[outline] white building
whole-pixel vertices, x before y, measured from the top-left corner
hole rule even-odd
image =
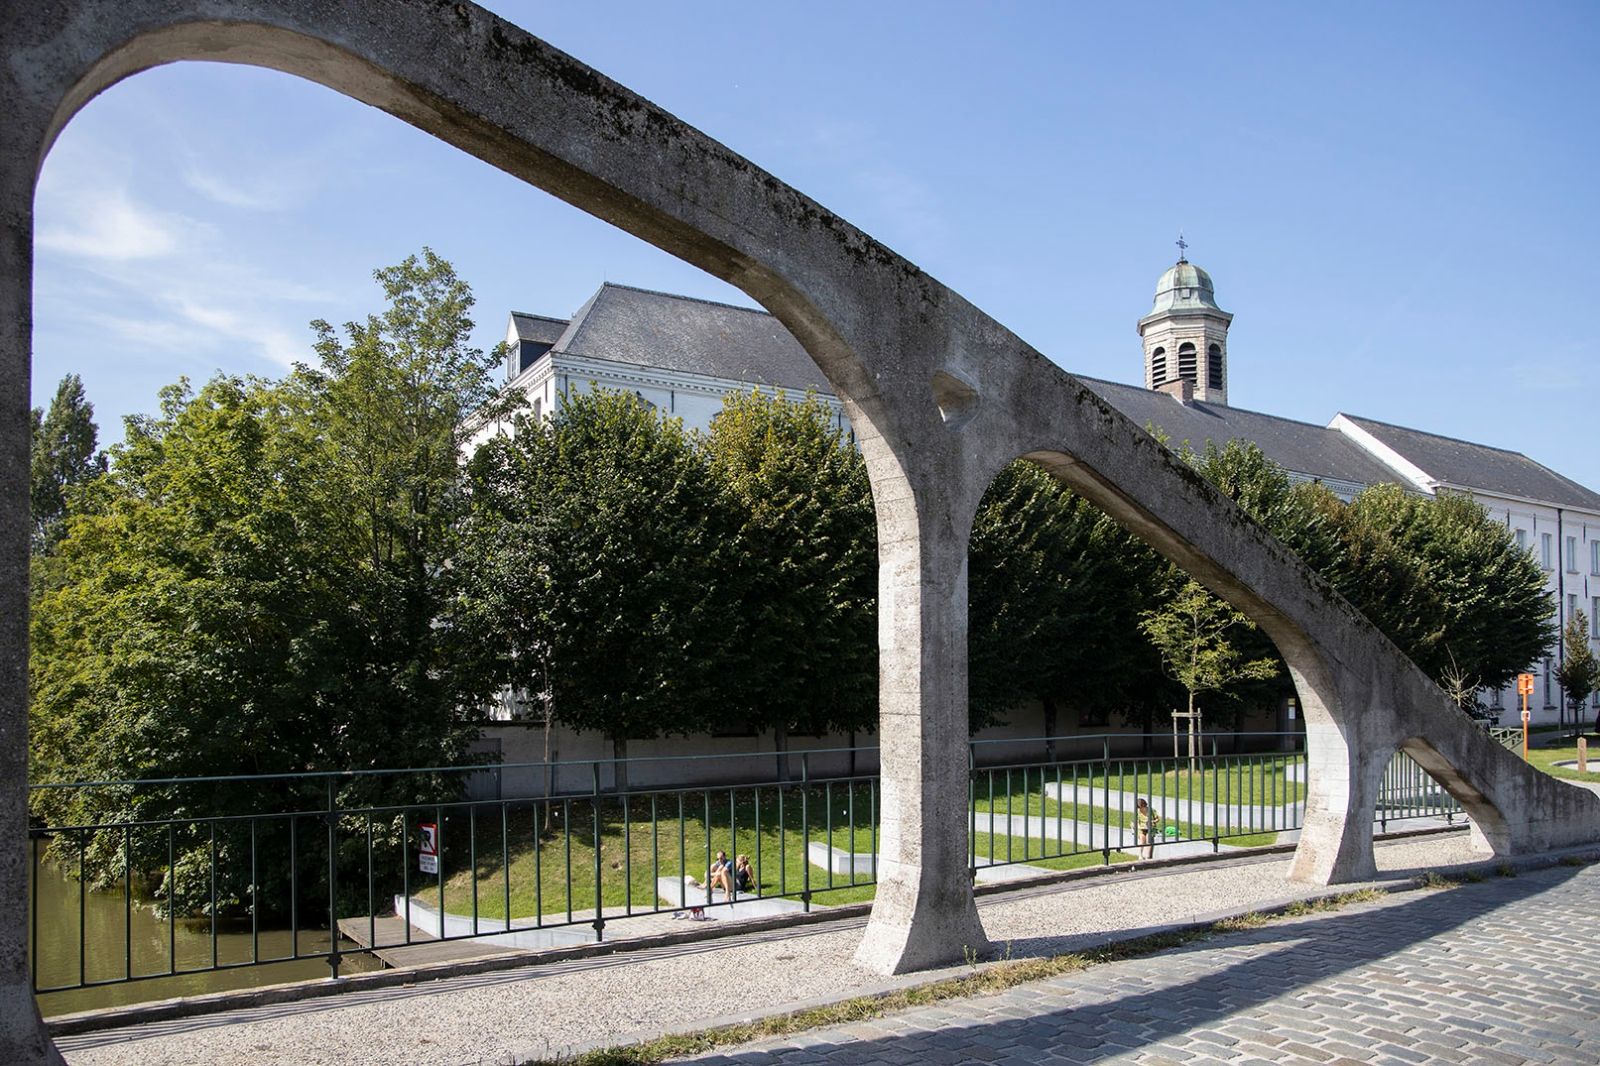
[[[813,392],[830,407],[839,426],[845,425],[842,409],[821,372],[776,319],[763,311],[606,283],[569,320],[513,311],[508,322],[506,375],[509,385],[524,392],[535,418],[554,411],[563,395],[599,388],[633,392],[654,408],[681,419],[688,428],[707,429],[729,391],[758,389],[769,396],[782,391],[794,399]],[[505,428],[492,423],[482,428],[473,443]]]
[[[1080,379],[1136,423],[1160,427],[1175,442],[1251,440],[1299,481],[1319,481],[1347,499],[1371,483],[1395,483],[1427,496],[1442,490],[1468,491],[1511,529],[1544,568],[1558,627],[1578,609],[1600,618],[1600,495],[1516,452],[1339,413],[1325,427],[1227,405],[1227,336],[1233,315],[1219,308],[1208,272],[1182,258],[1158,280],[1153,308],[1136,323],[1144,353],[1144,387],[1088,378]],[[757,388],[764,392],[816,393],[845,425],[840,406],[818,368],[778,321],[762,311],[606,283],[570,320],[513,312],[508,328],[507,380],[526,393],[536,416],[554,411],[566,394],[598,387],[628,390],[692,427],[707,428],[727,391]],[[1537,722],[1555,721],[1561,692],[1554,678],[1561,648],[1533,668],[1537,681],[1530,707]],[[1514,688],[1489,695],[1490,705],[1509,710],[1515,703]]]

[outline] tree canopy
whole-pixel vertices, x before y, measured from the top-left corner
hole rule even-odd
[[[98,433],[92,404],[88,401],[79,375],[70,373],[62,379],[47,411],[37,408],[32,409],[32,441],[30,463],[30,503],[32,518],[32,550],[36,555],[50,552],[65,533],[65,524],[74,495],[84,490],[90,481],[106,471],[106,456],[98,450]]]
[[[318,324],[320,364],[299,368],[281,381],[219,376],[195,391],[184,381],[162,392],[160,413],[130,420],[92,503],[74,516],[57,548],[59,580],[39,593],[32,614],[30,726],[35,779],[118,779],[228,774],[277,774],[445,764],[460,758],[492,684],[461,628],[449,624],[456,577],[448,562],[466,498],[457,457],[471,412],[482,404],[494,359],[467,347],[469,295],[445,262],[427,252],[377,274],[390,304],[385,314],[348,328],[348,348]],[[35,811],[59,821],[221,813],[240,796],[98,789],[36,792]],[[402,800],[389,779],[345,778],[339,801]],[[284,798],[256,796],[262,808],[280,808]]]
[[[633,394],[598,391],[570,395],[549,421],[519,416],[513,435],[496,437],[481,449],[473,464],[474,511],[465,552],[468,609],[501,648],[500,677],[513,687],[548,692],[558,720],[578,730],[596,729],[616,742],[718,728],[737,721],[742,709],[718,697],[725,689],[742,589],[729,544],[738,518],[679,420],[665,418]]]

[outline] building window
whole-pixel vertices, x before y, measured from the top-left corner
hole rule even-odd
[[[1193,382],[1198,382],[1198,373],[1196,351],[1195,345],[1191,343],[1185,343],[1180,345],[1178,352],[1178,377]]]
[[[1523,529],[1516,529],[1515,534],[1516,544],[1519,549],[1528,550],[1528,538],[1527,531]]]
[[[1208,347],[1208,386],[1213,389],[1221,389],[1223,385],[1223,366],[1222,351],[1219,345],[1213,344]]]
[[[1570,619],[1578,613],[1578,599],[1577,594],[1573,593],[1567,595],[1567,618]]]
[[[1600,576],[1600,538],[1590,543],[1591,553],[1591,567],[1590,574]]]
[[[1552,680],[1552,660],[1547,656],[1543,661],[1543,675],[1544,707],[1547,709],[1555,707],[1554,696],[1554,688]]]
[[[1166,360],[1166,352],[1164,347],[1157,347],[1151,354],[1151,383],[1153,387],[1163,385],[1167,379]]]
[[[1577,538],[1573,536],[1567,536],[1565,546],[1566,550],[1565,561],[1565,567],[1568,572],[1577,572],[1578,560]]]
[[[533,401],[532,410],[533,421],[538,424],[542,419],[543,402],[542,398],[537,398]]]
[[[1542,533],[1540,543],[1542,566],[1547,570],[1552,569],[1552,557],[1553,535],[1549,533]]]

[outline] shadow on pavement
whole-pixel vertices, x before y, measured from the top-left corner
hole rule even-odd
[[[929,1009],[943,1016],[943,1026],[873,1039],[853,1039],[832,1029],[793,1037],[800,1045],[712,1054],[694,1061],[728,1066],[776,1063],[835,1062],[935,1063],[1000,1060],[1092,1062],[1129,1053],[1265,1004],[1322,980],[1338,976],[1567,884],[1581,870],[1558,867],[1513,878],[1499,878],[1446,893],[1424,890],[1404,902],[1220,935],[1120,965],[1133,967],[1159,959],[1174,975],[1187,970],[1189,979],[1144,989],[1114,1000],[1086,1002],[1081,1007],[1035,1008],[1028,1015],[985,1022],[952,1017],[966,1004],[979,1005],[985,997],[941,1003]],[[1201,960],[1221,949],[1278,945],[1276,949],[1218,969]],[[1039,937],[1013,940],[1013,954],[1023,957],[1053,954],[1059,938]],[[1093,982],[1096,974],[1111,980],[1107,969],[1098,968],[1048,981]],[[1600,1006],[1600,998],[1590,996],[1588,1002],[1573,1005],[1592,1012]]]

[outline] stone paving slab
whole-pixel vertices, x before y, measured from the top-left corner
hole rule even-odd
[[[1550,868],[1448,890],[1407,892],[1321,916],[1282,920],[1255,930],[1228,934],[1139,960],[1110,964],[991,995],[910,1010],[865,1026],[838,1027],[698,1057],[695,1061],[719,1065],[978,1061],[1049,1063],[1249,1063],[1600,1062],[1600,954],[1592,950],[1591,922],[1600,909],[1600,866]]]

